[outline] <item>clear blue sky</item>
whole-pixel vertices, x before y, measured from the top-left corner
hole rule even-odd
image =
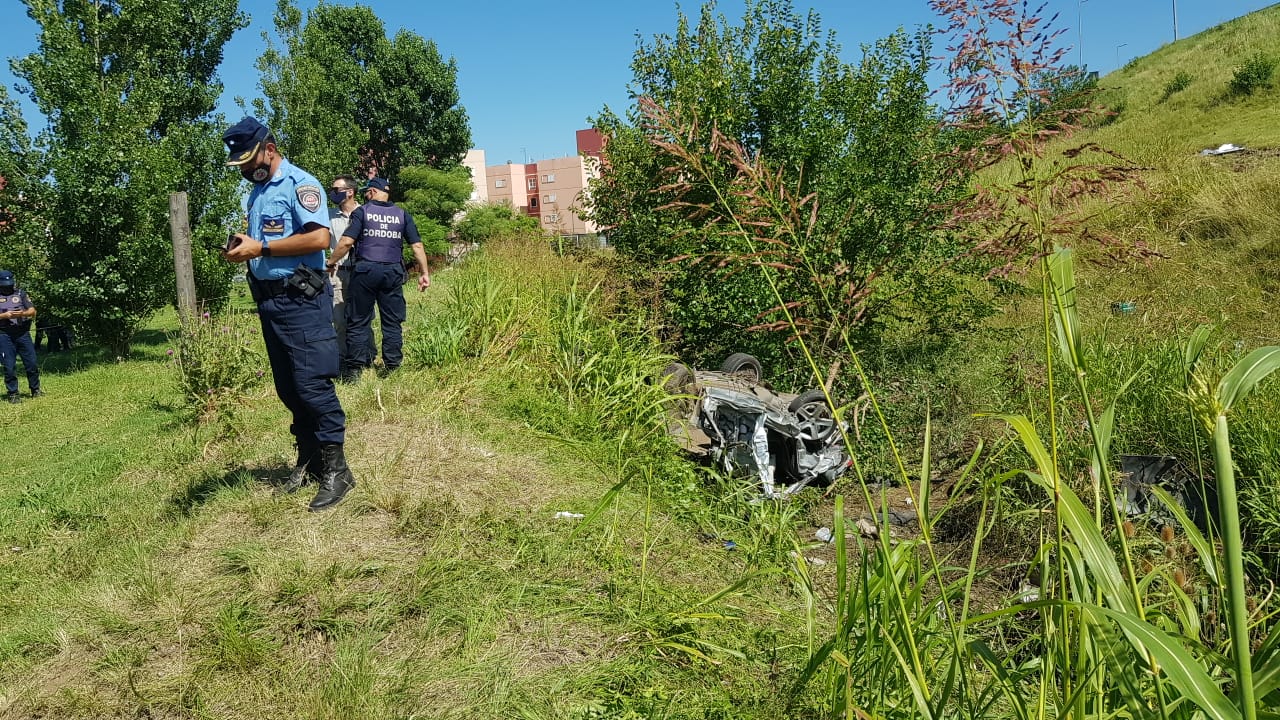
[[[638,37],[674,32],[678,10],[673,0],[560,0],[543,3],[491,0],[482,3],[453,0],[384,0],[368,3],[385,22],[389,35],[403,27],[435,41],[444,56],[457,60],[460,95],[470,118],[474,145],[486,151],[489,165],[572,155],[576,149],[574,131],[588,126],[588,119],[607,105],[621,114],[629,104],[630,63]],[[1105,74],[1132,57],[1143,55],[1173,40],[1174,9],[1176,5],[1179,37],[1186,37],[1221,22],[1272,4],[1261,0],[1048,0],[1049,11],[1060,13],[1056,26],[1068,29],[1061,41],[1073,48],[1069,57]],[[798,13],[813,7],[820,15],[824,29],[834,30],[848,60],[856,60],[859,47],[904,26],[909,29],[935,20],[925,0],[795,0]],[[263,49],[262,33],[270,30],[275,0],[241,0],[241,8],[251,16],[251,25],[229,42],[220,74],[227,90],[218,109],[234,120],[239,113],[231,98],[259,95],[253,62]],[[10,23],[4,50],[9,58],[36,49],[36,28],[19,0],[0,0],[0,16]],[[721,0],[718,10],[734,21],[741,17],[742,0]],[[35,132],[45,124],[26,103],[26,119]],[[0,70],[0,81],[12,90],[15,81],[6,62]],[[696,20],[701,4],[690,0],[681,7]],[[303,9],[314,6],[314,0],[298,0]]]

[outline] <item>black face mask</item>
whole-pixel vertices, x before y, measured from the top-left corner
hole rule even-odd
[[[263,156],[263,160],[254,164],[246,163],[240,166],[240,172],[245,180],[255,184],[263,184],[270,178],[271,174],[270,168],[271,164],[269,160],[265,158],[265,152],[259,154]]]
[[[347,194],[347,190],[338,190],[330,189],[328,196],[329,200],[335,205],[341,205],[346,200]]]

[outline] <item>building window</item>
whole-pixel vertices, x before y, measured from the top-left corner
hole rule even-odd
[[[527,186],[529,190],[537,190],[537,182],[536,178],[529,178],[527,181]]]
[[[551,213],[544,216],[547,223],[553,223],[558,222],[559,217],[557,213]]]
[[[555,182],[555,173],[548,173],[543,176],[543,183],[551,183]]]
[[[535,196],[529,198],[529,207],[532,209],[536,209],[538,206],[538,198]]]
[[[543,196],[543,201],[546,203],[553,203],[557,201],[557,197],[555,193],[549,194]]]
[[[495,188],[504,188],[506,185],[506,180],[501,178],[495,180]]]

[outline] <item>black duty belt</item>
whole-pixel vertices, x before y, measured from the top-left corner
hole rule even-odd
[[[286,279],[275,279],[263,280],[255,278],[250,272],[249,277],[249,283],[251,288],[254,292],[255,299],[259,301],[276,297],[286,294],[290,286],[286,285]]]
[[[246,274],[252,298],[258,303],[284,295],[299,296],[311,299],[322,293],[329,280],[325,274],[309,266],[299,265],[291,275],[285,278],[264,280],[256,278],[251,271]]]

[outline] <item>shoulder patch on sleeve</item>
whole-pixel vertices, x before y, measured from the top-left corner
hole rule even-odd
[[[298,186],[296,190],[297,199],[302,206],[309,211],[314,212],[318,210],[321,206],[323,201],[323,194],[320,187],[310,184]]]

